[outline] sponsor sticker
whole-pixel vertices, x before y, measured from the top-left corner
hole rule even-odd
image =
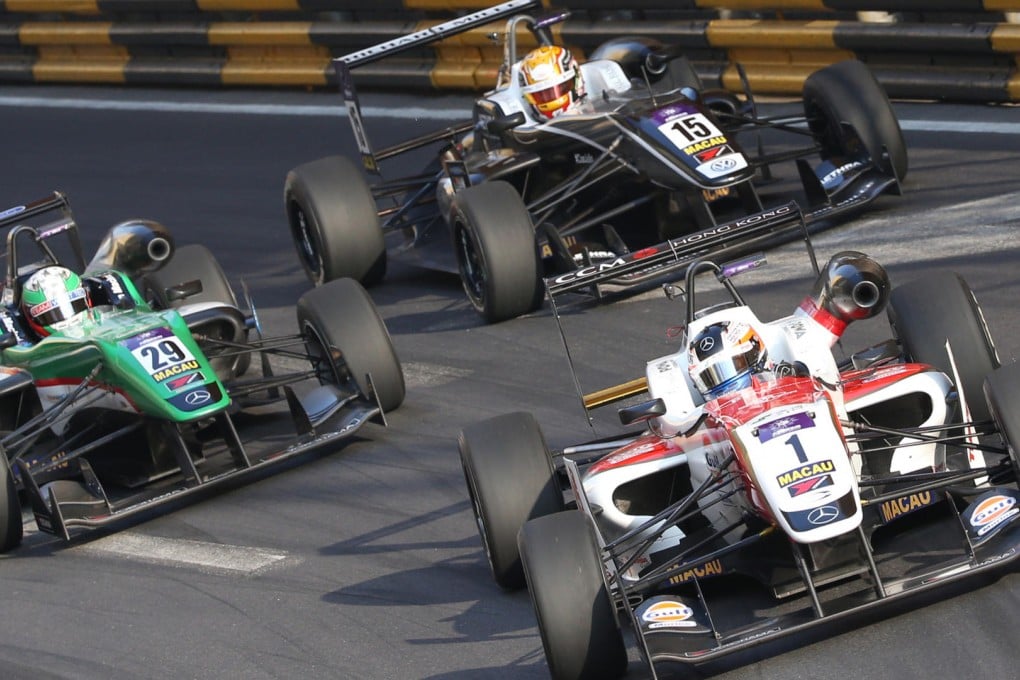
[[[167,381],[167,387],[172,391],[176,391],[184,387],[201,382],[205,382],[205,376],[199,371],[194,371]]]
[[[983,500],[975,507],[969,521],[971,526],[975,528],[978,536],[983,536],[1004,522],[1014,517],[1020,513],[1020,508],[1016,508],[1016,499],[1010,496],[997,494]]]
[[[880,505],[880,511],[884,523],[887,523],[898,517],[930,505],[940,500],[941,496],[933,495],[931,491],[927,491],[907,495],[884,502]]]
[[[723,144],[716,147],[703,151],[694,154],[695,158],[701,163],[707,163],[721,157],[735,153],[731,146],[728,144]]]
[[[641,617],[649,629],[675,627],[697,627],[697,622],[693,620],[694,612],[689,606],[681,602],[673,600],[663,600],[652,605],[643,612]]]
[[[716,559],[674,575],[669,578],[670,584],[678,584],[687,582],[694,579],[699,579],[719,575],[723,573],[723,566],[721,560]]]
[[[807,412],[800,412],[767,422],[759,426],[754,434],[757,436],[760,442],[764,443],[774,438],[796,431],[807,428],[814,427],[814,420]]]
[[[810,478],[791,484],[787,489],[791,497],[796,497],[833,485],[833,479],[831,475],[826,474]]]
[[[747,167],[747,163],[746,159],[742,154],[736,153],[732,153],[727,155],[719,157],[711,161],[698,165],[696,169],[700,174],[707,178],[715,178],[727,175]]]
[[[801,466],[785,472],[777,476],[776,480],[780,487],[785,488],[795,483],[815,476],[836,471],[833,460],[823,460]]]
[[[832,522],[841,517],[841,511],[834,505],[827,505],[808,511],[807,518],[810,523],[817,526],[824,525]]]

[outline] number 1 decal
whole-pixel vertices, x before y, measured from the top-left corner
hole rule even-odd
[[[808,460],[806,453],[798,435],[794,434],[785,441],[784,444],[791,446],[797,456],[799,462],[807,464]]]

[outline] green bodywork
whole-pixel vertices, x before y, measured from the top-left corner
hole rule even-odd
[[[20,345],[3,350],[3,365],[25,369],[31,374],[40,394],[72,389],[85,380],[100,363],[101,367],[91,379],[91,384],[108,387],[127,401],[132,409],[150,417],[176,422],[188,422],[209,416],[226,408],[231,400],[182,317],[174,310],[152,311],[129,281],[125,281],[127,292],[135,304],[131,309],[119,309],[109,306],[94,308],[78,315],[74,324],[51,335],[32,345]],[[199,393],[184,401],[192,393]]]

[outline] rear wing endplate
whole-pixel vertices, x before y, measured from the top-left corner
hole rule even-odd
[[[419,46],[423,46],[486,24],[542,6],[541,0],[511,0],[492,7],[485,9],[336,58],[333,61],[339,87],[342,94],[364,167],[373,174],[379,175],[378,161],[371,148],[362,120],[360,106],[350,70]]]

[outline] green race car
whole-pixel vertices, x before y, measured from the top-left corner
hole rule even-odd
[[[267,337],[246,291],[247,312],[242,310],[219,264],[203,245],[175,246],[170,232],[156,221],[134,220],[111,227],[91,261],[86,262],[69,204],[64,195],[56,194],[0,212],[0,227],[7,227],[6,278],[0,299],[0,512],[0,553],[17,547],[23,538],[22,500],[30,504],[39,530],[69,539],[74,531],[120,522],[150,508],[251,473],[351,435],[372,419],[385,424],[385,413],[401,405],[405,392],[403,373],[385,325],[362,286],[347,278],[304,293],[297,302],[297,334]]]

